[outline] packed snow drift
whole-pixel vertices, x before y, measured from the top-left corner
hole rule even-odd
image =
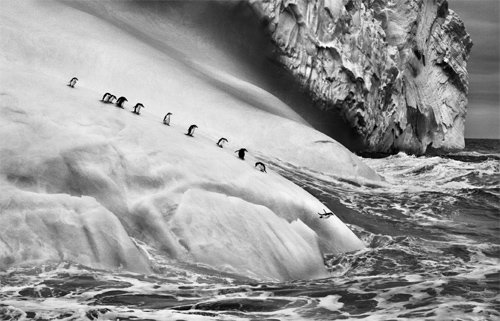
[[[206,264],[215,268],[259,279],[277,280],[322,277],[325,273],[322,254],[360,250],[364,244],[335,216],[319,220],[317,212],[329,211],[321,202],[268,167],[265,174],[254,167],[255,162],[278,159],[310,170],[358,181],[378,180],[379,176],[340,144],[313,129],[297,114],[265,90],[208,62],[204,65],[174,50],[175,42],[158,44],[159,34],[140,37],[128,27],[119,28],[109,17],[120,13],[121,2],[109,1],[99,15],[92,15],[77,8],[84,2],[70,1],[4,1],[0,15],[0,114],[0,269],[14,265],[66,260],[100,268],[118,268],[145,273],[152,271],[147,252],[136,244],[143,243],[172,259]],[[156,20],[124,13],[121,19],[133,19],[135,29],[146,33],[154,28]],[[105,92],[127,97],[124,109],[99,101]],[[138,101],[146,106],[140,115],[129,112]],[[234,151],[244,146],[249,152],[244,160],[239,159]],[[167,111],[173,113],[170,126],[163,125],[162,120]],[[185,135],[190,124],[199,126],[193,137]],[[228,137],[228,142],[223,149],[215,144],[220,137]],[[79,79],[74,89],[66,85],[75,76]],[[88,10],[99,8],[98,2],[90,2]],[[171,32],[183,32],[172,27]]]

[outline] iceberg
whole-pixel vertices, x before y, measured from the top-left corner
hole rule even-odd
[[[339,253],[361,249],[365,245],[335,216],[321,221],[316,214],[326,208],[319,200],[278,174],[268,164],[268,174],[253,167],[256,160],[279,159],[303,168],[357,180],[380,180],[379,176],[340,144],[312,128],[291,109],[260,87],[212,66],[204,66],[178,57],[173,51],[163,50],[137,37],[127,28],[119,28],[108,20],[107,11],[92,15],[75,7],[78,1],[30,1],[6,2],[0,14],[0,81],[2,85],[0,102],[0,268],[51,261],[68,260],[98,268],[114,269],[119,268],[147,274],[153,270],[147,254],[134,240],[143,242],[173,260],[207,264],[215,268],[259,279],[281,280],[314,278],[327,275],[323,262],[323,253]],[[106,91],[128,97],[124,110],[99,100]],[[250,151],[245,161],[238,159],[233,150],[246,147]],[[129,111],[139,101],[147,108],[139,116]],[[193,138],[184,134],[191,123],[199,126]],[[162,125],[165,112],[173,112],[171,126]],[[80,78],[74,89],[65,85],[74,75]],[[230,141],[221,149],[215,144],[222,135]],[[119,13],[120,2],[109,1],[106,5],[116,5]]]

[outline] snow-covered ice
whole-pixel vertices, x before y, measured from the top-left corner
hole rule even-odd
[[[327,208],[314,197],[268,168],[267,174],[254,169],[255,160],[278,159],[312,170],[353,179],[379,179],[377,174],[341,145],[310,127],[294,112],[265,90],[215,66],[206,65],[168,49],[174,45],[152,43],[157,34],[143,40],[127,27],[120,28],[109,17],[123,11],[101,11],[99,15],[91,15],[77,9],[79,1],[30,1],[3,1],[0,16],[0,136],[0,268],[11,265],[56,260],[69,260],[101,268],[119,268],[146,273],[150,271],[147,256],[132,240],[140,240],[172,259],[201,263],[260,279],[293,279],[325,276],[321,254],[356,250],[363,247],[362,242],[336,217],[319,221],[317,213]],[[124,110],[98,101],[106,91],[129,98]],[[250,151],[245,161],[239,160],[233,150],[246,147]],[[147,108],[138,116],[130,112],[132,106],[141,101]],[[171,126],[162,125],[165,112],[173,112]],[[134,26],[144,32],[149,32],[154,21]],[[199,126],[193,138],[185,135],[190,124]],[[223,149],[216,146],[217,139],[224,136],[230,141]],[[65,85],[74,75],[80,79],[74,89]],[[121,7],[117,1],[107,1],[105,5]],[[124,13],[119,19],[131,18]]]

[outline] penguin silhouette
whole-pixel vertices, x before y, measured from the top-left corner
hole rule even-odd
[[[140,110],[141,108],[145,108],[143,104],[142,103],[138,103],[134,106],[134,110],[132,112],[138,115],[140,115]]]
[[[122,108],[124,108],[123,105],[124,102],[128,101],[126,97],[122,96],[118,98],[116,102],[116,106]]]
[[[110,103],[114,103],[114,101],[116,98],[117,97],[113,95],[109,95],[111,96],[108,96],[108,98],[106,102]]]
[[[78,80],[78,78],[74,77],[69,81],[68,86],[74,88],[75,85]]]
[[[163,120],[163,124],[170,126],[170,118],[172,114],[173,113],[168,112],[165,116]]]
[[[249,152],[244,148],[242,148],[240,149],[236,151],[234,151],[238,153],[238,157],[243,160],[244,160],[245,154],[245,152]]]
[[[222,139],[221,137],[217,143],[217,146],[221,148],[223,148],[224,143],[226,143],[229,141],[226,138],[222,137]]]
[[[194,132],[197,127],[198,129],[198,126],[196,125],[191,125],[188,129],[188,133],[187,131],[186,135],[189,136],[193,137]]]
[[[111,95],[109,92],[106,92],[103,96],[101,100],[101,101],[106,102],[107,102],[109,98]]]
[[[265,164],[264,164],[261,162],[256,162],[255,164],[255,168],[256,167],[262,172],[268,173],[266,172],[266,168]]]
[[[317,213],[319,216],[319,218],[325,218],[325,219],[330,217],[331,216],[336,215],[332,212],[328,212],[324,209],[323,208],[323,213]]]

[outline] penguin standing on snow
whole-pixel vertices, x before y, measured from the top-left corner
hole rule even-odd
[[[136,115],[140,115],[140,110],[141,108],[145,108],[143,104],[141,103],[137,103],[134,107],[133,113],[138,114]]]
[[[163,120],[163,124],[170,126],[170,118],[172,114],[172,112],[171,114],[170,112],[166,114]]]
[[[249,152],[244,148],[242,148],[240,149],[236,151],[234,151],[238,153],[238,157],[243,160],[244,160],[245,154],[245,152]]]
[[[186,135],[189,136],[193,137],[194,132],[197,127],[198,129],[198,126],[196,125],[191,125],[188,129],[188,133],[187,131]]]
[[[108,102],[108,100],[111,95],[109,92],[106,92],[103,96],[101,100],[101,101],[106,102]]]
[[[114,103],[114,101],[116,98],[117,97],[113,95],[109,95],[111,96],[108,96],[108,98],[106,102],[110,103]]]
[[[69,86],[73,88],[74,88],[75,85],[78,80],[78,78],[74,77],[69,81],[68,86]]]
[[[116,106],[122,108],[124,108],[123,105],[124,102],[129,101],[125,98],[127,97],[122,96],[118,98],[116,102]]]
[[[266,167],[265,164],[264,164],[261,162],[256,162],[255,165],[255,167],[261,171],[262,172],[268,173],[266,171]]]
[[[222,137],[222,139],[221,137],[217,143],[217,146],[221,148],[223,148],[224,143],[226,143],[229,141],[226,138]]]

